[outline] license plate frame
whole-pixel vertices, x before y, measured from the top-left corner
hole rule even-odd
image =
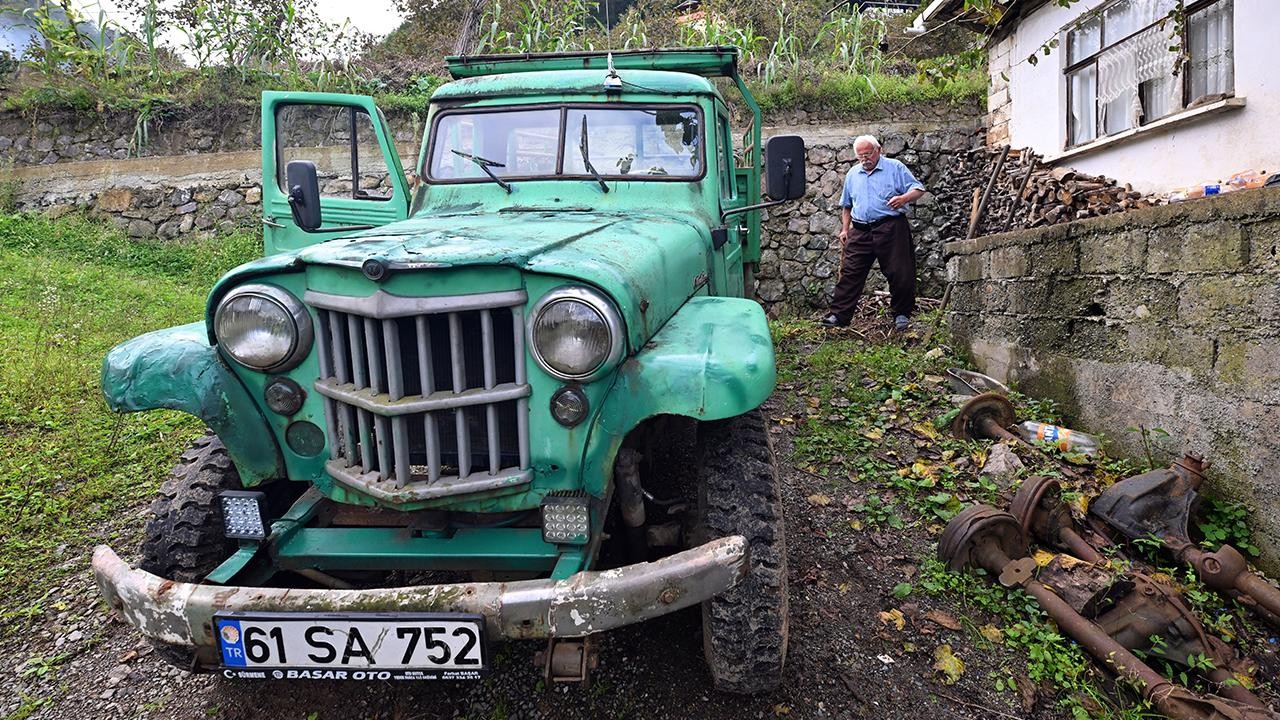
[[[220,659],[219,670],[224,677],[243,679],[305,680],[476,680],[487,676],[491,663],[484,616],[466,613],[411,613],[377,612],[329,613],[229,611],[215,613],[211,624]],[[353,627],[359,639],[352,639]]]

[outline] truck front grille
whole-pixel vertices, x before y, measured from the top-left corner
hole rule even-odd
[[[317,309],[320,376],[313,387],[324,399],[330,458],[325,468],[335,480],[393,503],[498,489],[526,483],[531,479],[528,428],[529,386],[526,379],[523,310],[527,294],[522,290],[443,297],[402,297],[381,291],[361,298],[306,291],[305,301]]]

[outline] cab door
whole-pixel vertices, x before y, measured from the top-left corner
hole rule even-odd
[[[744,293],[743,253],[746,236],[746,213],[740,213],[724,218],[723,224],[713,235],[713,245],[720,245],[715,248],[718,280],[716,294],[733,297],[742,297]],[[731,128],[727,114],[721,112],[716,114],[715,123],[716,152],[715,159],[719,190],[719,205],[722,212],[743,206],[745,202],[739,191],[736,180]]]
[[[318,243],[357,231],[382,226],[408,217],[409,189],[398,153],[384,119],[369,96],[327,93],[265,92],[262,98],[262,202],[265,255]],[[293,221],[284,174],[289,161],[306,160],[315,163],[320,189],[321,227],[311,231],[303,230]]]

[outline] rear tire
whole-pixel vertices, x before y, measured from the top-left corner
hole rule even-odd
[[[235,552],[238,543],[224,536],[222,509],[218,496],[224,490],[242,489],[240,477],[223,443],[211,433],[193,442],[161,486],[159,496],[152,506],[153,518],[146,524],[139,568],[162,578],[179,582],[199,582]],[[174,645],[152,640],[157,655],[174,665],[187,670],[198,670],[195,650],[192,646]]]
[[[703,630],[704,652],[716,688],[728,692],[748,694],[772,691],[780,685],[787,651],[789,628],[787,574],[783,506],[775,458],[763,414],[758,409],[737,417],[700,425],[699,502],[701,523],[709,539],[738,534],[745,536],[749,545],[750,571],[737,586],[703,603]]]

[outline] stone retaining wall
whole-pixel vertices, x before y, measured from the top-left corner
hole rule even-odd
[[[1105,433],[1124,455],[1142,457],[1141,436],[1130,427],[1161,428],[1170,436],[1153,435],[1161,464],[1188,448],[1202,452],[1213,462],[1210,490],[1250,504],[1260,548],[1280,548],[1280,319],[1280,189],[1265,189],[947,244],[949,280],[954,284],[948,321],[982,371],[1013,383],[1030,395],[1052,397],[1061,403],[1069,421],[1081,430]],[[1267,561],[1271,570],[1280,569],[1280,555],[1273,551]]]

